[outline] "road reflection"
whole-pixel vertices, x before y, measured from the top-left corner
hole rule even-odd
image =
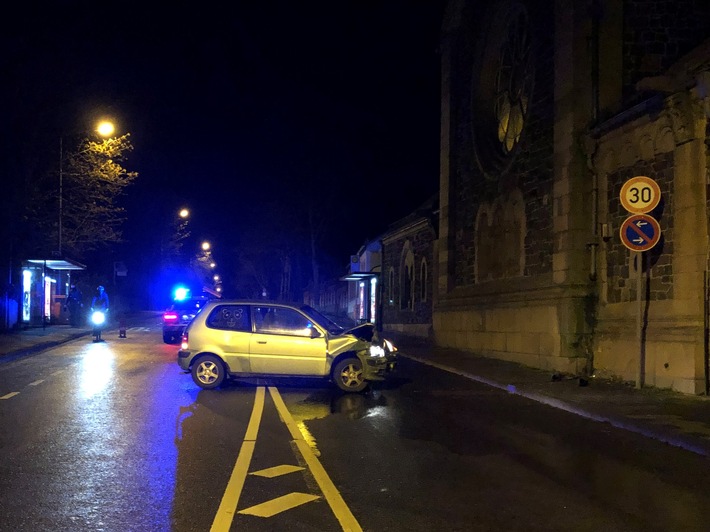
[[[85,354],[81,359],[79,370],[79,386],[82,399],[88,399],[101,392],[106,390],[107,387],[113,380],[115,368],[115,355],[106,343],[96,342],[87,347]]]

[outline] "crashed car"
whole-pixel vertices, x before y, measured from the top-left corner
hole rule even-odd
[[[268,376],[291,377],[326,377],[345,392],[361,392],[370,382],[384,380],[395,369],[397,361],[396,349],[389,340],[381,338],[371,323],[362,324],[350,329],[345,329],[308,305],[292,305],[274,302],[213,300],[207,303],[186,328],[177,357],[179,367],[191,373],[193,380],[202,389],[218,388],[227,378]]]

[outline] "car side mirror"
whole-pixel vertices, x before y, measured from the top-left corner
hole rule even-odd
[[[322,336],[319,330],[312,326],[310,336],[312,338],[318,338]]]

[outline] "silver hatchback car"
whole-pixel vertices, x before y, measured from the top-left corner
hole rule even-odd
[[[177,359],[180,367],[191,374],[195,384],[204,389],[214,389],[230,377],[285,376],[328,377],[344,392],[359,392],[366,388],[369,382],[383,380],[395,369],[397,360],[396,349],[389,340],[380,338],[373,324],[368,323],[349,329],[345,329],[309,306],[259,301],[235,300],[212,300],[204,306],[185,329]]]

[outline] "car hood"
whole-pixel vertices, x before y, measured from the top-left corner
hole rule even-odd
[[[359,340],[363,340],[367,342],[372,342],[373,338],[376,333],[374,325],[370,323],[364,323],[351,328],[346,330],[338,336],[349,335],[353,336]]]

